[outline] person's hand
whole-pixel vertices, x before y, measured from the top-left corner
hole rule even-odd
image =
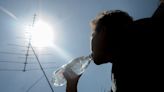
[[[74,73],[71,69],[67,69],[63,74],[66,79],[68,83],[73,83],[71,84],[75,83],[73,84],[77,83],[81,75],[78,75]]]
[[[63,74],[67,81],[67,86],[66,84],[67,88],[66,86],[66,92],[77,92],[77,87],[78,81],[81,76],[82,75],[78,75],[74,73],[71,69],[67,69]]]

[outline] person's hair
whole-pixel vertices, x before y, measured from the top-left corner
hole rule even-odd
[[[131,16],[129,16],[126,12],[119,10],[115,10],[111,11],[105,11],[96,16],[96,17],[95,19],[91,21],[91,26],[93,30],[98,31],[100,30],[95,30],[95,29],[98,25],[101,29],[101,27],[112,28],[112,29],[114,28],[118,28],[123,27],[131,23],[132,23],[133,20]]]
[[[129,28],[128,28],[130,24],[133,24],[133,20],[131,16],[129,16],[126,12],[118,10],[114,10],[116,11],[106,11],[97,16],[92,22],[91,20],[91,25],[93,32],[93,34],[91,35],[98,33],[102,31],[106,31],[105,33],[106,37],[106,41],[104,43],[106,47],[109,47],[105,49],[107,50],[105,51],[109,51],[110,50],[113,54],[113,56],[120,56],[116,54],[119,54],[114,52],[118,52],[122,46],[126,44],[123,42],[127,41],[125,39],[127,34],[126,33],[128,32]]]

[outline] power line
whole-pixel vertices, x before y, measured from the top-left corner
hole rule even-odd
[[[27,47],[27,46],[16,44],[7,44],[10,46],[14,46],[23,47]]]
[[[0,71],[22,71],[22,69],[0,69]]]
[[[6,54],[19,55],[26,55],[24,53],[20,53],[10,52],[6,52],[0,51],[0,54]],[[28,54],[31,55],[33,54]]]
[[[37,80],[28,88],[26,92],[29,92],[31,89],[32,88],[44,77],[42,76]]]
[[[23,62],[13,61],[0,61],[0,62],[5,63],[12,63],[21,64],[25,64]]]
[[[9,63],[13,63],[24,64],[24,65],[23,71],[22,69],[0,69],[0,71],[22,71],[26,72],[24,71],[40,70],[42,71],[44,76],[45,76],[46,80],[47,81],[50,88],[52,92],[54,92],[54,91],[51,84],[50,83],[49,79],[48,78],[44,69],[53,69],[57,67],[49,67],[43,68],[41,63],[38,57],[38,56],[35,51],[31,43],[31,35],[28,40],[28,46],[24,46],[15,44],[9,44],[7,45],[13,46],[26,47],[27,48],[26,53],[27,54],[22,53],[12,52],[6,52],[0,51],[0,54],[6,54],[11,55],[9,54],[14,55],[25,55],[24,59],[25,57],[25,59],[24,63],[22,62],[17,62],[19,61],[14,62],[6,61],[0,61],[1,62]],[[27,65],[28,64],[29,64],[28,60],[30,57],[28,56],[33,55],[34,55],[34,56],[36,59],[39,65],[40,69],[34,68],[36,69],[26,69]],[[34,14],[33,22],[32,23],[32,27],[34,27],[34,25],[36,18],[36,14]],[[26,91],[28,91],[40,80],[38,80]],[[30,50],[31,48],[33,53],[32,54],[30,53],[29,55]]]
[[[22,69],[0,69],[0,71],[22,71]],[[30,69],[25,70],[28,71],[40,70],[40,68],[32,68]],[[45,67],[42,69],[47,69],[45,70],[49,69],[53,69],[57,67]]]
[[[30,43],[31,49],[32,49],[35,56],[37,60],[41,70],[42,70],[43,73],[50,87],[52,92],[54,92],[54,91],[51,85],[45,72],[42,66],[36,53],[35,52],[35,51],[31,44]]]
[[[10,63],[21,64],[25,64],[23,62],[15,61],[9,61],[5,60],[3,61],[4,60],[0,61],[2,63]],[[50,64],[55,63],[57,62],[40,62],[43,64]],[[26,64],[37,64],[37,62],[29,62]]]
[[[51,85],[45,72],[43,68],[37,55],[31,43],[31,37],[30,35],[28,46],[26,57],[25,66],[26,66],[27,61],[28,57],[28,53],[30,46],[36,58],[36,60],[37,60],[41,70],[42,70],[43,73],[49,85],[49,87],[50,87],[52,92],[54,92],[54,91]],[[34,27],[34,25],[36,18],[36,13],[35,13],[33,18],[32,27]],[[24,70],[25,70],[25,69],[24,68]]]
[[[30,71],[37,70],[41,70],[37,68],[33,68],[35,69],[28,69],[25,71]],[[45,69],[53,69],[57,67],[44,67],[46,68],[42,68]]]
[[[28,38],[23,38],[25,39],[29,39],[26,41],[28,41],[26,45],[27,46],[24,46],[16,44],[7,44],[10,46],[17,46],[26,48],[26,52],[25,53],[9,52],[1,52],[0,50],[0,54],[16,55],[24,55],[24,57],[25,61],[23,62],[13,61],[15,62],[11,61],[6,61],[8,60],[4,61],[0,61],[0,62],[5,63],[11,63],[20,64],[24,64],[24,66],[23,70],[21,69],[0,69],[0,71],[22,71],[26,72],[24,71],[40,70],[42,71],[52,91],[53,92],[54,92],[54,91],[51,85],[49,80],[48,79],[48,78],[44,69],[53,69],[58,67],[42,67],[42,63],[45,64],[52,63],[56,63],[54,62],[40,62],[40,61],[33,47],[31,43],[31,36]],[[40,69],[36,68],[26,69],[27,68],[27,64],[33,64],[35,63],[30,63],[27,61],[31,58],[30,55],[35,56],[36,59],[39,65]],[[31,85],[26,92],[29,92],[31,88],[37,84],[42,78],[43,76],[42,77],[35,81],[34,84]],[[34,27],[35,22],[36,18],[36,14],[35,12],[34,17],[32,23],[32,27]],[[28,52],[30,52],[30,50],[31,48],[33,53],[32,54]],[[37,9],[39,9],[39,5],[38,4]],[[38,17],[38,14],[37,15]]]

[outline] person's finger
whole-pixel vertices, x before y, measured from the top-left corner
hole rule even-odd
[[[69,76],[67,72],[63,72],[64,77],[67,79]]]

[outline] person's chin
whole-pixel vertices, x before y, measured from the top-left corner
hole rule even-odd
[[[102,60],[100,61],[94,61],[95,64],[98,65],[104,64],[110,62],[107,60]]]
[[[101,65],[103,63],[97,62],[93,62],[97,65]]]

